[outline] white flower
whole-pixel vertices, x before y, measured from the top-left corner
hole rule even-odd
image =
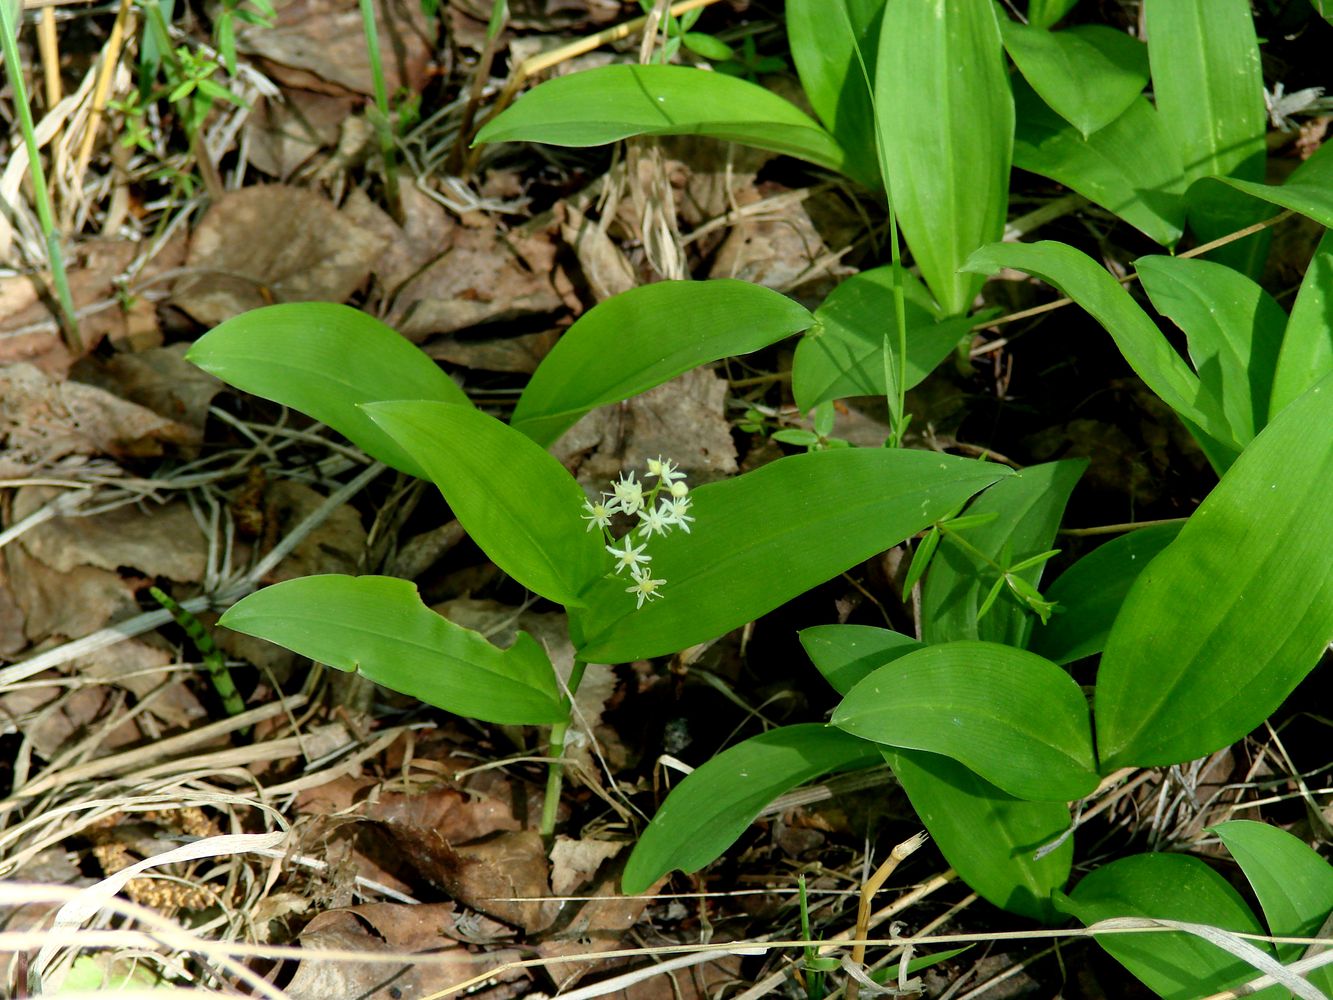
[[[670,492],[672,497],[677,499],[685,497],[689,492],[689,488],[687,484],[682,481],[670,483]]]
[[[668,581],[660,579],[652,579],[650,571],[646,569],[641,570],[636,568],[632,571],[635,584],[627,588],[625,592],[635,594],[637,598],[636,609],[641,608],[646,600],[650,600],[662,596],[656,591]]]
[[[645,564],[651,561],[651,557],[643,554],[646,544],[642,544],[637,547],[632,547],[632,538],[627,534],[621,539],[624,547],[606,546],[607,551],[617,558],[618,564],[615,571],[617,573],[628,567],[634,575],[638,575],[640,564]]]
[[[639,512],[640,524],[638,530],[640,534],[646,537],[651,537],[654,533],[664,535],[668,534],[671,526],[674,522],[671,518],[668,502],[664,500],[657,508],[646,508]]]
[[[689,524],[696,519],[687,514],[691,506],[691,500],[686,496],[674,497],[670,500],[662,500],[661,509],[665,511],[670,523],[677,525],[688,534],[690,530]]]
[[[648,459],[647,464],[647,477],[658,476],[664,484],[671,486],[675,480],[685,479],[685,474],[679,471],[677,465],[669,459],[664,459],[659,455],[657,459]]]
[[[627,514],[634,514],[642,510],[644,505],[642,484],[636,481],[634,472],[622,475],[620,479],[612,484],[615,492],[615,497],[623,511]]]
[[[594,527],[609,528],[611,521],[611,516],[619,510],[619,501],[604,494],[598,501],[585,500],[583,508],[586,512],[582,517],[589,522],[586,530],[591,531]]]

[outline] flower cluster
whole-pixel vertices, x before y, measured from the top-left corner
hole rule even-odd
[[[585,501],[583,518],[588,522],[587,529],[601,528],[607,542],[607,551],[615,558],[615,574],[628,570],[634,583],[625,592],[635,595],[640,609],[646,601],[662,596],[660,590],[667,580],[653,578],[648,565],[652,558],[645,550],[654,535],[667,535],[674,527],[689,533],[694,517],[689,514],[692,503],[684,475],[673,461],[660,457],[649,460],[642,480],[637,479],[634,471],[623,475],[611,484],[613,490],[601,493],[598,499]],[[618,540],[611,533],[612,519],[617,513],[637,518],[637,524]],[[646,480],[656,479],[650,489],[646,489]]]

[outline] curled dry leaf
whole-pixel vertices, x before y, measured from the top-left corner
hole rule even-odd
[[[560,232],[563,240],[574,250],[584,278],[596,301],[602,301],[636,286],[638,282],[634,269],[616,244],[608,235],[604,227],[589,219],[570,203],[566,202],[557,207],[557,213],[562,219]]]

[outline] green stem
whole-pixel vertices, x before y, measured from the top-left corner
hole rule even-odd
[[[375,124],[385,171],[386,198],[392,215],[397,221],[402,222],[402,207],[400,199],[394,138],[392,130],[387,92],[378,42],[378,34],[373,5],[373,0],[359,0],[364,33],[372,74],[377,113]]]
[[[36,208],[43,234],[68,346],[76,354],[82,352],[77,319],[66,273],[35,132],[35,127],[27,97],[17,44],[18,25],[12,0],[0,0],[0,32],[6,71],[20,118],[20,123],[28,155]]]
[[[549,755],[553,758],[548,765],[547,781],[542,813],[540,831],[543,838],[551,838],[554,834],[563,780],[564,766],[561,759],[564,755],[564,746],[570,723],[568,715],[565,721],[554,724],[551,729]],[[575,659],[568,683],[568,696],[564,701],[572,714],[572,702],[580,684],[587,665],[585,661]]]

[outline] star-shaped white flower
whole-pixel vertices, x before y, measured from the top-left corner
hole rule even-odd
[[[669,486],[676,480],[685,479],[685,474],[679,471],[677,466],[671,459],[663,459],[660,455],[655,459],[648,459],[647,464],[647,477],[658,476],[663,483]]]
[[[679,527],[688,534],[690,530],[689,524],[696,519],[688,514],[691,504],[690,497],[682,496],[662,501],[661,508],[665,512],[671,523]]]
[[[668,581],[661,579],[652,579],[650,571],[646,568],[642,569],[635,568],[632,572],[635,582],[633,586],[626,588],[626,592],[635,594],[637,598],[636,609],[641,608],[646,600],[661,597],[661,593],[656,592]]]
[[[583,507],[586,513],[581,517],[589,522],[586,530],[590,531],[595,527],[606,528],[610,526],[612,515],[620,509],[618,500],[603,494],[601,498],[595,501],[585,500]]]
[[[635,479],[635,474],[631,472],[621,476],[621,478],[612,484],[615,492],[615,497],[621,509],[627,514],[635,514],[644,508],[644,502],[642,484]]]
[[[645,508],[639,512],[640,523],[638,528],[639,534],[650,538],[653,534],[668,535],[671,526],[674,522],[671,517],[668,502],[664,500],[657,508]]]
[[[633,548],[631,536],[627,535],[621,539],[623,547],[606,546],[607,551],[617,558],[615,573],[619,574],[623,569],[628,568],[637,576],[640,570],[640,565],[651,561],[651,557],[643,554],[646,543]]]

